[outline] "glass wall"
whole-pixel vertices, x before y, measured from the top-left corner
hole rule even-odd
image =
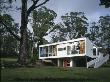
[[[55,56],[57,55],[57,50],[56,45],[52,45],[50,46],[40,47],[40,57],[44,57]]]
[[[81,41],[77,41],[69,43],[68,42],[67,51],[67,55],[82,54],[86,53],[85,52],[85,41],[83,40],[79,40]]]
[[[48,47],[47,46],[45,47],[40,47],[40,57],[47,57],[48,55]]]

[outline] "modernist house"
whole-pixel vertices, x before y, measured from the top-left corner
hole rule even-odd
[[[59,42],[50,44],[42,45],[39,46],[39,59],[41,59],[43,61],[50,60],[53,64],[58,66],[59,67],[88,67],[86,68],[90,67],[97,68],[99,67],[106,62],[107,62],[108,58],[109,60],[109,55],[104,55],[100,52],[99,51],[100,47],[98,47],[91,42],[88,38],[77,38],[79,39],[75,39],[67,41]]]

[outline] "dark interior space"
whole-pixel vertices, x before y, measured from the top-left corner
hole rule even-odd
[[[76,67],[86,67],[86,61],[87,61],[86,57],[78,57],[74,58],[73,62],[74,61]]]

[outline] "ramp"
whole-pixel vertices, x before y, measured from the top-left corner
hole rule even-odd
[[[91,60],[92,61],[87,62],[87,68],[91,67],[96,68],[97,68],[101,66],[106,62],[109,60],[109,55],[108,54],[105,56],[104,57],[102,53],[100,56],[95,59]]]

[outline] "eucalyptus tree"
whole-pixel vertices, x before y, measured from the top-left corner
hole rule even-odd
[[[55,24],[54,23],[54,19],[55,19],[57,15],[53,10],[47,9],[46,7],[42,7],[37,10],[33,11],[33,22],[32,26],[34,34],[34,39],[37,43],[38,46],[42,44],[43,44],[44,36],[48,35],[50,31],[53,27]]]
[[[69,13],[68,13],[64,16],[61,17],[63,22],[66,27],[67,31],[67,36],[69,39],[78,38],[85,36],[85,34],[87,31],[87,25],[88,27],[87,19],[83,12],[71,12]]]
[[[109,49],[110,49],[110,16],[108,15],[104,16],[100,16],[99,22],[99,26],[101,30],[101,42],[102,46],[106,48]],[[109,52],[110,54],[110,51],[108,50]]]
[[[99,21],[97,22],[93,22],[90,28],[90,32],[88,38],[89,36],[90,40],[92,40],[94,44],[95,44],[102,47],[101,51],[104,53],[107,53],[107,51],[110,55],[110,16],[108,15],[104,16],[100,16],[99,18]]]
[[[91,24],[90,31],[89,35],[90,33],[89,38],[94,44],[95,44],[100,46],[101,44],[100,43],[101,31],[99,26],[97,22],[92,22]]]
[[[58,42],[67,40],[66,36],[67,32],[67,30],[62,23],[58,23],[60,24],[56,24],[51,31],[50,36],[51,34],[51,42],[53,43],[54,42]]]
[[[34,10],[48,2],[50,0],[41,0],[43,1],[39,0],[31,0],[31,2],[28,1],[30,0],[20,0],[21,2],[21,21],[20,32],[20,36],[19,36],[12,32],[12,30],[7,26],[9,25],[7,25],[5,20],[0,20],[0,23],[6,27],[6,29],[7,27],[9,31],[20,43],[19,56],[18,60],[21,65],[26,65],[28,62],[29,56],[28,49],[29,49],[28,46],[29,48],[28,43],[28,39],[29,41],[28,37],[29,37],[27,29],[28,29],[27,26],[28,22],[28,18],[33,10]],[[8,0],[12,2],[14,1],[12,0]],[[15,1],[17,0],[13,0]],[[2,19],[1,17],[0,19]]]
[[[0,24],[0,48],[1,56],[12,56],[10,55],[16,56],[16,54],[18,51],[18,41],[7,31],[10,31],[3,26],[5,25]],[[2,19],[3,17],[9,27],[12,27],[10,28],[11,30],[11,31],[17,34],[18,34],[19,31],[18,24],[14,22],[13,18],[9,15],[7,14],[3,14]]]

